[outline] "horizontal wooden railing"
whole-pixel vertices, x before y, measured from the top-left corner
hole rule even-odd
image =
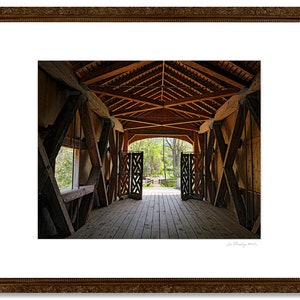
[[[62,197],[64,202],[67,203],[84,196],[94,192],[94,185],[87,185],[85,186],[81,186],[77,189],[68,190],[60,192]]]

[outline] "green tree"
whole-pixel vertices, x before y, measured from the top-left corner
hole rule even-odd
[[[155,138],[151,139],[146,139],[135,142],[130,145],[129,150],[132,151],[144,151],[144,174],[147,176],[157,176],[166,175],[166,177],[178,177],[180,174],[180,158],[181,152],[188,152],[192,151],[192,146],[188,143],[184,141],[178,139],[172,138]]]
[[[178,177],[180,176],[180,163],[181,153],[184,152],[192,152],[192,145],[182,140],[174,138],[169,138],[165,139],[166,144],[166,148],[169,149],[172,163],[172,167],[173,177],[177,178]]]
[[[65,147],[61,147],[61,148],[56,158],[55,167],[55,177],[57,181],[59,188],[62,189],[71,188],[72,186],[72,181],[73,161],[73,149]]]
[[[131,144],[129,148],[130,151],[143,151],[144,153],[144,174],[147,176],[158,176],[162,175],[163,170],[162,151],[162,139],[158,138],[153,138],[155,139],[149,139],[141,140]]]

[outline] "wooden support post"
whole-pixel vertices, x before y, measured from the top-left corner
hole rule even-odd
[[[238,219],[240,224],[244,226],[246,225],[246,209],[244,204],[239,190],[237,181],[232,168],[235,158],[238,147],[240,143],[240,139],[242,134],[245,123],[246,113],[247,115],[247,109],[244,104],[240,104],[237,114],[235,122],[231,135],[229,143],[224,159],[223,166],[223,170],[221,174],[221,177],[217,191],[215,201],[215,206],[219,206],[224,201],[225,193],[226,189],[224,189],[224,178],[225,180],[230,194],[233,200]],[[219,135],[219,142],[223,143]],[[224,150],[222,150],[223,155],[224,157]],[[224,145],[220,147],[224,148]]]
[[[80,109],[80,116],[88,150],[90,157],[92,168],[91,173],[88,180],[88,185],[93,184],[98,193],[99,201],[101,206],[107,206],[108,204],[106,187],[105,183],[105,179],[103,175],[102,168],[102,163],[98,147],[96,140],[94,128],[90,117],[89,110],[87,103],[83,103]],[[92,207],[92,201],[93,197],[91,195],[87,195],[82,198],[80,213],[80,219],[79,223],[80,225],[84,224],[87,219],[89,214]]]
[[[206,137],[205,139],[206,134],[204,133],[199,135],[199,144],[201,157],[202,163],[202,168],[201,173],[202,171],[201,178],[201,188],[200,186],[203,196],[204,199],[208,198],[206,196],[207,194],[205,188],[205,184],[204,167],[204,161],[206,150]]]
[[[214,132],[215,131],[211,130],[210,131],[207,148],[205,159],[205,171],[206,183],[206,187],[207,193],[209,197],[209,201],[213,204],[213,202],[215,198],[215,193],[214,184],[212,180],[210,168],[211,161],[213,152],[213,148],[215,139]]]
[[[201,153],[200,152],[199,137],[198,133],[196,132],[194,132],[194,138],[193,149],[195,154]]]
[[[39,169],[43,169],[47,172],[48,176],[43,188],[39,193],[39,196],[46,199],[46,205],[48,209],[52,219],[59,234],[63,236],[67,236],[74,233],[74,229],[68,213],[58,187],[55,179],[53,170],[44,147],[42,141],[40,137],[38,137],[38,143],[39,165]]]
[[[93,206],[93,204],[94,194],[97,193],[97,189],[96,191],[97,185],[100,177],[101,169],[97,167],[93,167],[90,173],[87,183],[87,185],[94,185],[95,187],[94,193],[91,193],[83,196],[80,203],[79,212],[79,217],[77,222],[78,226],[78,228],[77,229],[84,225],[88,219],[91,210]]]
[[[216,138],[220,151],[221,157],[223,162],[223,164],[225,159],[227,148],[227,144],[225,143],[221,128],[221,121],[217,121],[213,123],[213,128]]]
[[[261,117],[260,98],[260,91],[258,91],[247,95],[246,100],[247,105],[259,129],[261,129]]]
[[[129,134],[128,130],[125,130],[124,134],[123,147],[123,151],[126,152],[128,151],[129,141]]]
[[[104,122],[100,138],[98,145],[100,156],[100,157],[102,161],[103,162],[105,154],[106,154],[108,143],[110,133],[112,129],[112,124],[111,120],[107,119],[104,119]]]
[[[83,103],[79,110],[81,122],[85,138],[87,147],[89,153],[92,166],[100,168],[102,165],[100,156],[96,140],[94,128],[90,117],[89,110],[89,109],[86,103]]]
[[[220,151],[222,162],[224,163],[225,158],[227,149],[227,146],[224,140],[223,135],[221,129],[221,121],[215,121],[213,124],[213,128],[216,138]],[[217,190],[216,195],[220,194],[224,195],[224,197],[220,199],[218,203],[215,203],[215,198],[214,201],[214,205],[216,206],[223,207],[227,207],[225,193],[227,189],[225,176],[221,176],[221,177]]]
[[[109,137],[110,151],[112,158],[111,162],[112,166],[111,170],[109,183],[108,190],[108,201],[110,205],[115,199],[117,194],[117,177],[118,167],[117,169],[118,163],[118,159],[117,146],[115,133],[113,129],[111,129]]]

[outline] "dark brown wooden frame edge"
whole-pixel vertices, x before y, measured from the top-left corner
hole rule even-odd
[[[0,22],[300,22],[300,7],[0,7]],[[300,278],[193,278],[187,279],[179,278],[54,278],[0,278],[0,293],[300,293]]]
[[[0,7],[0,22],[300,22],[300,7]]]
[[[3,293],[300,293],[300,278],[290,278],[263,278],[259,279],[251,278],[244,279],[232,278],[221,278],[217,279],[201,278],[193,278],[189,279],[175,278],[106,278],[99,279],[93,278],[36,278],[24,278],[20,279],[0,279],[0,292]]]

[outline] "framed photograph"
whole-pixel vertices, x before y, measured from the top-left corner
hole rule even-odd
[[[296,293],[300,291],[298,224],[297,173],[299,162],[297,146],[298,118],[298,91],[300,7],[65,7],[0,7],[0,31],[2,60],[1,67],[3,117],[1,121],[3,145],[1,149],[3,196],[0,221],[2,235],[0,289],[1,293]],[[132,142],[144,139],[145,135],[163,138],[178,138],[192,144],[192,153],[181,156],[180,172],[162,156],[159,184],[168,185],[167,175],[176,181],[176,172],[181,173],[180,190],[177,201],[178,205],[161,202],[165,216],[172,215],[172,226],[166,221],[167,233],[162,231],[156,235],[153,230],[142,239],[142,233],[147,231],[146,220],[139,234],[137,225],[149,207],[131,208],[124,198],[128,197],[136,203],[142,198],[142,185],[153,184],[151,174],[143,177],[138,171],[145,156],[126,154],[131,173],[122,172],[122,155]],[[55,160],[62,145],[73,148],[71,190],[68,185],[60,187],[54,170]],[[102,211],[120,201],[127,204],[129,214],[137,216],[134,233],[119,231],[121,215],[105,215]],[[224,226],[211,211],[201,214],[212,221],[197,231],[192,224],[200,225],[200,202],[217,209],[229,210]],[[89,223],[92,210],[98,207],[106,219],[116,219],[104,233],[95,232],[95,228],[104,224],[102,219],[95,224]],[[78,165],[87,157],[89,168],[75,172],[76,153],[80,153]],[[58,118],[52,118],[52,111],[64,111]],[[233,215],[237,224],[233,227],[228,227]],[[164,220],[160,214],[156,222],[163,224]],[[164,155],[169,142],[163,141]],[[192,228],[190,236],[184,222]],[[58,101],[67,98],[65,107]],[[241,168],[237,161],[246,161]],[[47,86],[52,86],[53,97]],[[234,117],[224,120],[234,112]],[[51,198],[52,204],[44,204]],[[50,95],[54,101],[47,102]]]

